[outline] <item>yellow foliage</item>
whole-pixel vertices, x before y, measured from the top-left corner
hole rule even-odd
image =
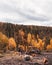
[[[36,48],[40,49],[40,44],[38,42],[36,45]]]
[[[31,41],[32,46],[36,47],[37,45],[37,41],[33,39]]]
[[[36,47],[39,48],[41,50],[45,49],[44,48],[44,43],[39,37]]]
[[[42,41],[39,37],[38,39],[38,43],[42,43]]]
[[[40,45],[38,45],[40,50],[43,50],[44,48],[44,42],[40,43],[37,43]]]
[[[27,42],[30,43],[31,43],[31,33],[28,33],[27,38]]]
[[[42,38],[41,40],[37,34],[38,42],[37,41],[34,36],[33,34],[32,36],[32,41],[31,39],[32,46],[33,46],[41,50],[45,49],[44,48],[44,42],[42,40]]]
[[[0,33],[0,50],[7,50],[8,42],[8,37],[1,32]]]
[[[47,50],[52,50],[52,46],[51,45],[47,45],[46,49],[47,47]]]
[[[50,44],[52,47],[52,39],[50,39]]]
[[[19,30],[19,35],[24,36],[24,34],[25,34],[23,30],[21,30],[23,29]]]
[[[31,35],[32,39],[35,39],[35,35],[33,34]]]
[[[17,46],[23,50],[25,50],[25,46],[23,45],[21,45]]]
[[[16,48],[16,43],[13,37],[12,37],[10,38],[9,39],[9,49],[12,48]]]
[[[0,33],[0,41],[4,43],[8,43],[8,37],[1,32]]]

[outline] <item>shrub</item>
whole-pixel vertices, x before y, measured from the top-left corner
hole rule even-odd
[[[6,48],[8,44],[8,37],[1,32],[0,33],[0,50],[6,50]]]
[[[9,39],[9,45],[8,46],[9,50],[13,50],[16,49],[16,43],[14,38],[12,37],[10,38]]]

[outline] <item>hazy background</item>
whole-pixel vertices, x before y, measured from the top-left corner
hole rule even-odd
[[[15,23],[19,24],[30,25],[37,25],[48,26],[52,26],[52,0],[0,0],[0,21],[3,22],[1,21],[6,22],[7,22],[11,23],[9,22],[14,23],[17,24]]]

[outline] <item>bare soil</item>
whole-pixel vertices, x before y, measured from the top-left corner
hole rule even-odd
[[[0,54],[0,65],[52,65],[52,52],[43,52],[41,55],[37,55],[33,57],[33,59],[29,61],[26,61],[24,59],[25,54],[21,54],[22,53],[14,52],[13,51],[8,53],[3,53],[3,54]],[[49,62],[49,64],[44,64],[42,60],[45,57],[47,58]],[[38,61],[39,61],[39,64]],[[40,61],[39,60],[40,60]]]

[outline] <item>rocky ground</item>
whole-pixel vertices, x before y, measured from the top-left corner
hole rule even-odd
[[[52,52],[44,52],[43,55],[46,56],[49,62],[49,65],[52,65]]]
[[[1,54],[0,55],[0,65],[52,65],[52,53],[46,52],[45,52],[40,55],[37,54],[34,56],[33,57],[29,55],[18,53],[20,52],[15,52],[11,51],[13,52],[7,53],[3,54],[5,53]],[[30,61],[29,58],[26,58],[27,56],[30,57]],[[45,62],[45,60],[46,60],[46,61]]]

